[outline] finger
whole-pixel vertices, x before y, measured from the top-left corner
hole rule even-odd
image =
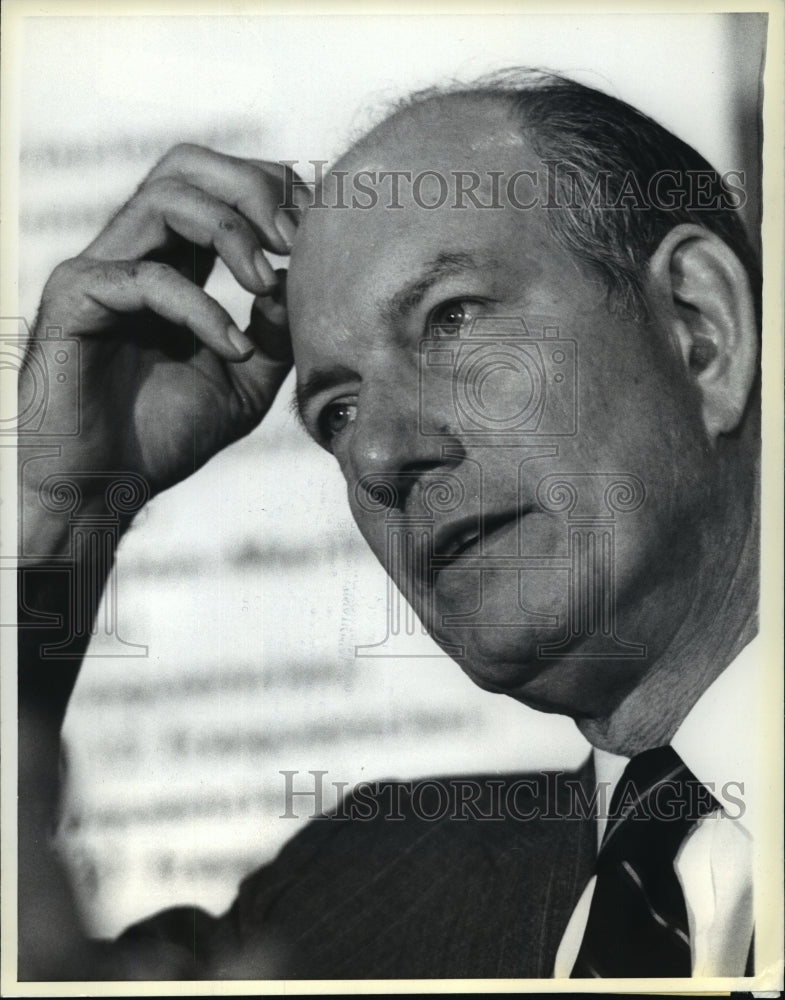
[[[257,297],[253,302],[250,323],[247,333],[262,353],[271,360],[291,364],[293,356],[288,319],[286,292],[286,269],[279,269],[275,272],[277,281],[276,285],[269,294]]]
[[[287,173],[285,166],[269,163],[259,166],[259,162],[228,156],[197,145],[182,144],[175,147],[161,160],[148,177],[148,182],[164,176],[178,177],[199,188],[237,209],[256,227],[265,248],[278,254],[287,254],[291,248],[292,236],[292,215],[284,207],[291,192],[286,190]]]
[[[98,262],[80,257],[59,266],[52,275],[45,291],[42,312],[57,318],[58,324],[68,335],[98,333],[114,323],[117,313],[129,313],[147,309],[173,324],[188,328],[199,341],[228,361],[242,361],[252,354],[255,346],[235,325],[226,310],[200,288],[166,264],[149,261]]]
[[[251,358],[241,365],[233,366],[229,374],[235,387],[245,401],[260,415],[269,408],[278,389],[291,369],[293,359],[289,332],[285,298],[285,271],[279,271],[280,281],[276,289],[268,295],[257,297],[253,304],[250,323],[245,334],[254,342],[257,348]]]
[[[299,224],[304,213],[310,206],[313,200],[313,182],[307,184],[286,160],[276,163],[252,159],[247,160],[276,179],[282,181],[284,193],[282,205],[283,210],[288,213],[295,224]]]
[[[184,181],[169,177],[163,177],[146,185],[112,228],[97,238],[86,252],[89,256],[104,259],[142,257],[166,245],[173,232],[184,239],[205,248],[212,247],[242,286],[254,294],[266,293],[276,282],[274,270],[264,254],[255,230],[245,218],[225,203]]]

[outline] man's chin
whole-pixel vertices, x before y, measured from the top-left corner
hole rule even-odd
[[[483,571],[481,586],[477,572],[455,572],[440,574],[431,593],[432,602],[423,620],[427,622],[430,634],[481,688],[504,693],[517,689],[553,666],[553,660],[540,656],[541,647],[557,642],[564,629],[557,624],[566,617],[565,597],[557,590],[556,581],[540,578],[541,590],[536,596],[519,594],[519,583],[516,571],[498,570]],[[522,598],[530,609],[524,610]]]
[[[541,643],[528,636],[505,637],[501,642],[498,635],[489,635],[492,630],[463,628],[447,630],[437,641],[477,686],[487,691],[517,697],[545,673],[554,669],[557,665],[553,659],[545,659],[538,655],[538,648]]]
[[[554,636],[533,633],[512,633],[502,638],[481,630],[455,629],[439,642],[472,681],[484,691],[505,695],[535,710],[569,716],[576,720],[602,713],[625,692],[639,672],[628,662],[602,662],[592,655],[583,656],[579,644],[558,654],[542,655],[542,645],[553,645]]]

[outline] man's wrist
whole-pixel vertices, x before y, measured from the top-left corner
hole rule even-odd
[[[147,484],[141,476],[127,472],[56,472],[30,482],[23,482],[20,494],[19,527],[19,561],[21,566],[48,566],[70,562],[79,557],[77,550],[86,536],[102,536],[113,551],[150,494]]]

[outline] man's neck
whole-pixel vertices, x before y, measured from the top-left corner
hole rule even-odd
[[[668,743],[700,696],[756,635],[758,596],[759,591],[757,525],[751,524],[744,537],[735,571],[725,578],[725,586],[721,586],[722,574],[710,571],[701,592],[700,604],[684,624],[659,662],[607,717],[578,720],[579,730],[595,747],[629,757],[650,748]]]

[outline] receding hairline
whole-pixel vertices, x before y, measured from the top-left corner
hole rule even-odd
[[[619,97],[551,71],[528,67],[511,67],[468,83],[458,81],[418,91],[385,108],[384,116],[355,139],[333,169],[372,155],[400,125],[425,117],[447,104],[497,108],[525,149],[541,160],[556,157],[575,173],[589,179],[606,170],[617,184],[630,173],[638,177],[653,176],[658,170],[709,171],[715,175],[715,191],[722,189],[718,173],[694,148],[664,126]],[[737,209],[728,207],[709,213],[689,205],[673,211],[655,205],[649,213],[626,205],[622,211],[590,204],[547,214],[550,230],[561,246],[600,275],[615,306],[639,315],[646,310],[644,285],[647,260],[668,230],[688,221],[719,235],[740,259],[751,280],[760,323],[760,263]],[[486,134],[494,137],[498,124],[489,119]]]
[[[499,111],[501,117],[510,127],[510,133],[525,142],[526,137],[508,94],[490,92],[480,89],[468,89],[462,90],[433,91],[421,98],[407,99],[388,111],[386,116],[353,140],[340,156],[332,170],[341,169],[359,156],[367,154],[386,141],[389,135],[402,125],[420,120],[442,105],[489,106]],[[487,121],[484,126],[489,137],[494,138],[498,135],[497,129],[498,123]]]

